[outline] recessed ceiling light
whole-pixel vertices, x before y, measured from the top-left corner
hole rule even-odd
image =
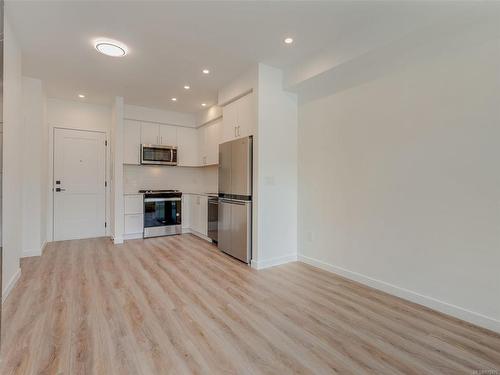
[[[190,88],[190,86],[189,85],[185,85],[184,88],[184,89],[189,90]]]
[[[78,94],[78,97],[81,98],[85,98],[85,95],[83,94]]]
[[[284,43],[288,44],[292,44],[294,40],[292,39],[294,38],[288,37],[284,39]]]
[[[176,100],[177,102],[177,98],[175,97],[171,98],[171,100],[175,102]]]
[[[108,56],[115,57],[121,57],[127,55],[127,47],[121,43],[116,41],[106,40],[99,40],[95,42],[95,47],[97,51]]]
[[[204,69],[202,70],[203,74],[209,74],[210,72],[210,70],[208,69]]]
[[[200,104],[204,107],[208,104],[205,103]]]

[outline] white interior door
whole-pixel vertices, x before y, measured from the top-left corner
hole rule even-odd
[[[97,132],[62,129],[55,129],[54,140],[54,240],[62,240],[99,237],[105,236],[105,134]]]

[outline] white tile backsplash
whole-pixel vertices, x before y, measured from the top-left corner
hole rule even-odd
[[[218,170],[217,166],[198,167],[182,167],[160,166],[144,166],[124,165],[124,193],[135,193],[142,189],[176,189],[185,192],[202,193],[209,192],[207,193],[217,192],[218,184]]]

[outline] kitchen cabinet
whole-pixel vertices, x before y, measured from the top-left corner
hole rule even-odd
[[[199,131],[199,129],[183,127],[178,127],[177,132],[178,156],[178,166],[199,166],[199,148],[197,136]]]
[[[221,134],[222,122],[223,121],[219,120],[203,126],[198,129],[198,137],[199,161],[199,165],[211,165],[218,164],[218,147],[221,141]]]
[[[192,194],[183,194],[183,201],[185,205],[183,208],[183,228],[188,228],[195,234],[200,234],[206,237],[208,233],[208,197],[204,195]],[[187,220],[186,227],[185,226],[184,221],[187,215]]]
[[[230,103],[223,107],[222,142],[224,142],[254,134],[255,124],[256,120],[255,116],[256,110],[254,100],[254,93],[250,93]]]
[[[144,217],[143,212],[143,194],[125,194],[124,197],[124,239],[143,238],[143,221]]]
[[[143,144],[149,144],[158,145],[160,141],[159,138],[159,126],[158,124],[150,123],[143,123],[145,122],[141,123],[141,132],[140,137],[142,145]]]
[[[178,126],[160,125],[159,126],[160,145],[171,146],[176,146],[178,145],[177,140],[177,132]]]
[[[125,215],[124,224],[124,234],[128,239],[132,237],[134,238],[138,238],[142,237],[143,231],[143,214],[134,214],[132,215]]]
[[[141,134],[141,124],[139,121],[129,120],[124,120],[124,132],[123,163],[127,164],[140,165],[140,156]]]
[[[191,227],[191,213],[192,197],[194,197],[190,194],[183,194],[182,197],[181,205],[182,217],[182,229],[185,230],[189,230]]]
[[[237,127],[236,131],[237,135],[236,139],[237,138],[249,136],[254,134],[254,130],[256,121],[255,114],[256,114],[256,110],[254,102],[254,96],[252,92],[236,101],[237,105]]]
[[[177,127],[175,126],[157,124],[153,123],[149,123],[143,122],[141,125],[141,143],[145,144],[149,144],[169,146],[177,146]]]
[[[235,102],[230,103],[223,107],[222,112],[223,110],[223,117],[222,124],[223,122],[222,129],[223,127],[222,134],[222,142],[230,141],[236,138],[237,120],[237,101],[233,101]]]

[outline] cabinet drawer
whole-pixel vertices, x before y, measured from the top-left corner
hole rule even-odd
[[[139,194],[137,195],[125,195],[124,198],[124,214],[142,214],[143,212],[143,196]]]
[[[143,215],[141,214],[135,214],[131,215],[125,215],[124,226],[124,230],[125,234],[129,234],[142,233],[143,231]]]

